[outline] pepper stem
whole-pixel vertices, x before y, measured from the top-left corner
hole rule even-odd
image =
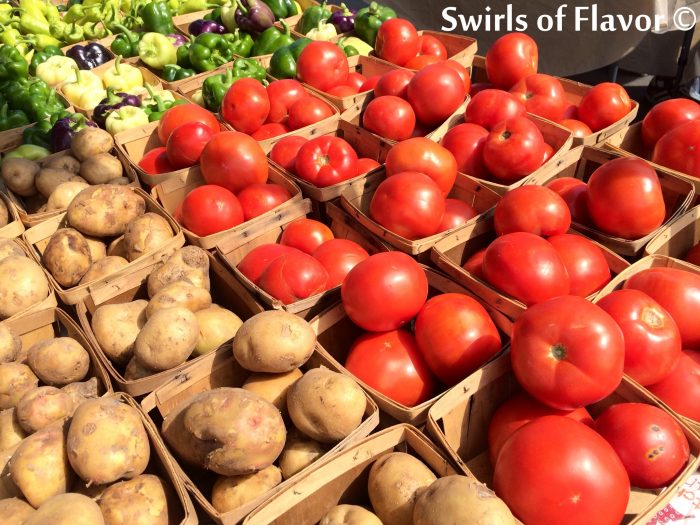
[[[122,57],[121,55],[117,55],[114,67],[116,72],[116,76],[121,76],[120,64],[121,62]]]
[[[236,2],[237,8],[241,9],[241,11],[245,14],[249,13],[248,12],[248,8],[244,6],[241,0],[236,0]]]
[[[288,35],[290,35],[290,29],[287,23],[282,19],[279,20],[279,21],[283,28],[283,34]]]

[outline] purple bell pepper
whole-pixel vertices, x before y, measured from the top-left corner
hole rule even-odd
[[[188,32],[192,35],[197,36],[203,33],[212,33],[223,34],[227,31],[223,24],[217,23],[219,22],[212,20],[208,20],[200,19],[192,22],[188,27]]]
[[[175,33],[170,34],[166,35],[168,38],[176,48],[189,42],[188,38],[184,35]]]
[[[73,59],[81,70],[90,70],[105,63],[111,59],[111,53],[103,46],[97,42],[93,42],[82,46],[84,45],[74,45],[65,55]]]
[[[49,132],[49,147],[52,152],[59,152],[70,148],[73,136],[85,127],[98,127],[93,121],[88,120],[84,115],[76,113],[71,116],[57,120]]]
[[[355,20],[355,11],[351,10],[342,2],[340,6],[342,10],[333,12],[328,22],[334,25],[338,33],[346,33],[354,30]]]
[[[121,92],[115,93],[113,88],[107,88],[107,97],[101,100],[100,104],[96,106],[93,112],[93,120],[98,126],[104,129],[107,116],[113,111],[124,106],[130,106],[141,107],[141,99],[137,96]]]
[[[274,25],[275,20],[275,16],[271,9],[261,0],[236,0],[237,7],[235,13],[235,20],[237,25],[242,31],[250,33],[260,33]]]

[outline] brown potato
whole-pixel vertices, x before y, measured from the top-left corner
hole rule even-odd
[[[79,283],[82,278],[88,271],[92,263],[89,246],[83,235],[73,228],[61,228],[52,235],[42,255],[42,263],[60,285],[66,288],[74,286]]]
[[[199,337],[199,329],[195,314],[183,307],[174,307],[156,311],[148,320],[138,335],[134,345],[134,355],[143,366],[155,371],[161,371],[173,368],[185,362],[193,352]]]
[[[17,444],[12,447],[4,450],[0,450],[0,500],[13,497],[22,498],[22,493],[12,480],[9,469],[9,462],[14,453],[19,446],[19,444]]]
[[[75,407],[70,395],[52,386],[41,386],[25,393],[19,401],[16,410],[17,418],[21,426],[26,432],[31,434],[48,426],[71,416]]]
[[[168,308],[181,307],[186,309],[194,313],[202,309],[210,307],[212,303],[211,295],[207,290],[196,287],[184,281],[177,281],[167,285],[159,290],[151,299],[148,304],[146,311],[147,318],[151,318],[155,312]]]
[[[287,397],[288,391],[292,384],[302,377],[302,372],[298,369],[294,369],[286,373],[276,374],[263,374],[257,373],[251,374],[242,386],[243,389],[256,393],[271,403],[283,414],[287,414]]]
[[[329,511],[319,523],[319,525],[382,525],[381,521],[375,514],[364,508],[356,505],[342,504],[334,507]]]
[[[15,407],[21,398],[27,391],[37,387],[39,380],[30,367],[24,364],[11,362],[7,363],[0,363],[0,410]]]
[[[37,190],[35,184],[35,179],[40,167],[38,163],[22,158],[13,158],[3,160],[0,169],[0,173],[5,184],[9,190],[22,197],[30,197],[37,194]]]
[[[89,246],[91,258],[93,264],[107,256],[107,248],[105,244],[102,240],[88,236],[84,236]]]
[[[157,291],[166,285],[176,281],[185,281],[203,289],[210,290],[209,269],[209,257],[207,252],[195,246],[186,246],[176,251],[163,265],[159,267],[150,274],[148,280],[148,293],[149,297],[153,297]]]
[[[10,256],[27,257],[25,253],[22,249],[17,243],[10,239],[0,239],[0,261],[1,261]]]
[[[73,493],[68,493],[55,496],[46,502],[24,522],[24,525],[105,525],[99,506],[89,497]]]
[[[16,408],[10,408],[0,411],[0,452],[16,446],[28,435],[23,429],[17,417],[17,413]]]
[[[118,364],[125,364],[131,359],[134,349],[134,344],[141,330],[147,321],[145,311],[148,302],[144,300],[138,300],[127,303],[103,305],[97,308],[92,316],[91,325],[93,333],[101,349],[110,360]]]
[[[199,356],[214,351],[222,345],[233,338],[243,322],[236,314],[226,309],[214,304],[210,306],[195,312],[200,330],[200,336],[194,351],[192,355]]]
[[[312,440],[304,435],[300,432],[296,431],[289,434],[283,451],[279,459],[279,464],[282,474],[282,476],[285,480],[290,478],[322,457],[326,452],[325,447],[316,441]]]
[[[128,363],[125,370],[124,375],[124,379],[131,381],[139,380],[154,374],[158,372],[151,370],[146,367],[135,358],[137,357],[132,357]]]
[[[112,241],[107,248],[106,256],[118,256],[126,259],[127,255],[126,248],[124,241],[124,236],[122,235]]]
[[[63,386],[75,382],[83,380],[88,372],[90,364],[90,356],[77,340],[69,337],[59,337],[38,342],[29,348],[27,358],[28,365],[45,384],[55,386]]]
[[[281,483],[282,479],[280,469],[273,465],[271,465],[255,473],[245,475],[228,477],[219,477],[214,484],[212,491],[212,506],[220,513],[226,513],[241,507],[262,495]]]
[[[21,340],[10,328],[10,327],[4,324],[0,324],[0,363],[14,361],[19,354],[22,346]]]
[[[115,157],[108,153],[102,153],[86,158],[82,163],[80,167],[80,175],[90,184],[94,185],[101,184],[105,184],[114,179],[121,177],[123,173],[123,167],[120,161]]]
[[[169,491],[168,485],[159,477],[151,474],[144,474],[130,480],[117,483],[105,489],[98,501],[99,506],[105,520],[105,525],[169,525],[167,495]]]
[[[116,273],[126,267],[129,263],[125,258],[111,256],[103,258],[98,261],[93,263],[80,281],[81,285],[101,279]]]
[[[6,226],[10,221],[11,215],[7,205],[4,200],[0,197],[0,228]]]
[[[78,160],[83,161],[93,156],[110,152],[114,147],[114,141],[112,136],[104,130],[98,128],[86,127],[75,135],[72,139],[71,144],[71,150],[73,154]]]
[[[161,248],[175,236],[168,222],[162,217],[156,213],[148,212],[129,223],[124,234],[124,241],[128,260],[133,261],[146,254],[154,252]]]
[[[10,256],[0,262],[0,282],[4,283],[0,288],[0,319],[6,319],[39,303],[48,297],[50,290],[48,280],[41,267],[35,262],[26,257]]]
[[[41,161],[41,168],[50,168],[64,170],[72,172],[76,174],[80,173],[81,164],[79,160],[67,153],[60,155],[55,155]]]
[[[118,236],[125,232],[129,223],[145,213],[145,200],[128,187],[109,185],[97,185],[85,189],[76,196],[68,208],[66,216],[70,225],[82,233],[99,237]]]
[[[13,498],[0,500],[0,516],[2,516],[3,521],[3,525],[23,525],[29,517],[35,512],[34,508],[24,501],[15,497]]]
[[[92,399],[99,397],[102,393],[102,389],[97,378],[94,377],[84,382],[75,382],[65,386],[61,390],[69,395],[73,401],[74,407],[75,408],[79,407],[85,400]]]
[[[80,176],[70,171],[60,169],[46,168],[42,168],[37,174],[34,181],[36,187],[40,194],[47,200],[61,184],[68,182],[80,182],[87,185],[87,181]]]
[[[46,206],[46,210],[49,211],[61,210],[66,209],[78,193],[89,186],[87,183],[79,181],[68,181],[62,183],[56,187],[49,197]]]

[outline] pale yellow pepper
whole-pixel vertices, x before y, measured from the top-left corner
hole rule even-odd
[[[120,92],[128,92],[135,88],[142,87],[144,83],[143,76],[139,69],[129,64],[125,64],[121,63],[121,56],[118,56],[113,65],[103,74],[102,79],[105,87],[111,87]]]
[[[72,58],[64,56],[52,56],[44,62],[38,65],[36,69],[36,76],[45,82],[51,87],[55,87],[65,82],[75,82],[76,78],[75,71],[78,67],[76,62]]]
[[[80,71],[76,66],[75,70],[76,80],[65,84],[61,88],[64,96],[69,103],[82,109],[94,109],[107,94],[100,78],[90,71]]]

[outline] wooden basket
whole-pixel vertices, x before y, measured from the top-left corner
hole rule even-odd
[[[663,255],[679,259],[683,259],[689,250],[700,243],[700,206],[695,206],[657,233],[655,237],[648,243],[644,251],[645,255]]]
[[[504,355],[455,387],[438,401],[430,410],[427,423],[427,430],[434,440],[446,449],[450,457],[464,469],[470,471],[481,481],[491,486],[493,471],[488,456],[487,436],[489,423],[496,409],[520,389],[511,368],[509,353]],[[644,525],[661,508],[666,504],[686,478],[695,472],[700,464],[700,438],[680,420],[674,417],[681,426],[690,444],[691,458],[688,465],[670,486],[657,491],[632,489],[624,523],[628,525]],[[603,400],[587,407],[594,417],[611,404],[623,402],[638,402],[664,408],[647,392],[625,376],[615,392]]]
[[[7,195],[4,193],[0,192],[0,199],[5,205],[8,211],[8,223],[4,226],[0,228],[0,239],[10,239],[18,237],[23,233],[25,229],[24,225],[20,219],[17,208]]]
[[[179,226],[162,208],[141,189],[134,189],[135,193],[142,197],[146,203],[146,212],[152,212],[164,218],[168,223],[174,234],[172,238],[165,243],[157,250],[144,255],[133,261],[118,271],[98,280],[84,284],[79,284],[70,288],[65,288],[58,283],[48,271],[46,272],[52,285],[62,302],[67,305],[75,305],[89,294],[90,290],[106,286],[111,286],[111,282],[120,276],[127,274],[145,266],[149,266],[166,258],[185,243],[184,235]],[[24,232],[23,239],[31,249],[34,260],[41,264],[42,255],[53,234],[60,228],[69,227],[65,212]]]
[[[471,68],[474,61],[478,46],[476,39],[466,36],[452,33],[427,30],[418,30],[419,36],[424,35],[429,35],[434,37],[440,41],[445,47],[447,51],[448,59],[457,62],[467,69]],[[378,60],[391,65],[391,63],[375,57]]]
[[[4,153],[22,145],[23,139],[23,131],[34,124],[29,125],[23,126],[3,131],[0,131],[0,152]]]
[[[354,324],[347,315],[341,303],[338,303],[311,320],[310,323],[316,332],[321,353],[331,360],[335,365],[345,373],[353,375],[342,366],[346,359],[353,342],[366,332]],[[370,394],[382,411],[398,422],[408,423],[419,426],[425,422],[430,408],[448,389],[443,386],[441,391],[432,398],[411,408],[393,400],[356,378],[359,383]],[[512,327],[511,321],[501,314],[493,309],[478,297],[440,273],[423,266],[427,277],[429,285],[429,297],[445,293],[455,293],[467,295],[478,301],[487,311],[499,330],[504,347],[509,339]]]
[[[240,387],[251,373],[239,366],[233,355],[229,344],[188,365],[177,378],[156,389],[153,393],[142,401],[143,408],[159,427],[163,418],[180,411],[186,406],[186,402],[198,393],[221,387]],[[186,466],[178,460],[176,454],[170,453],[187,488],[211,519],[217,523],[225,525],[233,525],[238,523],[248,514],[274,494],[292,485],[304,472],[323,464],[340,451],[368,435],[379,424],[379,410],[370,397],[366,396],[367,403],[363,422],[349,435],[313,464],[266,493],[238,508],[226,513],[219,513],[212,505],[209,497],[213,483],[217,475],[196,467]],[[306,370],[322,367],[337,371],[334,364],[315,351],[309,361],[300,368]]]
[[[243,525],[316,525],[330,509],[339,504],[353,504],[371,508],[367,492],[367,478],[372,465],[377,459],[388,453],[397,452],[408,453],[422,461],[439,477],[461,474],[434,444],[423,434],[414,427],[406,424],[400,424],[383,430],[353,445],[323,465],[315,467],[297,481],[279,492],[246,518]]]

